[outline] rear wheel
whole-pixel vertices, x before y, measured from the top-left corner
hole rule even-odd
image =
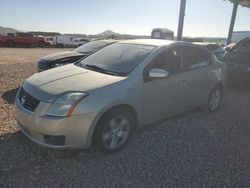
[[[222,89],[219,87],[217,87],[213,89],[210,93],[207,104],[207,111],[210,112],[214,112],[218,110],[220,106],[222,98]]]
[[[115,109],[117,110],[112,110],[106,113],[100,120],[96,128],[94,135],[94,143],[97,147],[100,150],[105,153],[112,153],[117,151],[124,147],[134,130],[134,124],[135,122],[133,117],[131,113],[126,110],[120,109]]]

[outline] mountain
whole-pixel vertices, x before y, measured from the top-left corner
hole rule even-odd
[[[109,36],[116,35],[114,36],[120,35],[122,34],[114,32],[111,30],[107,30],[105,31],[96,35],[101,36]]]
[[[3,35],[7,33],[15,33],[19,31],[13,28],[5,27],[0,26],[0,35]]]
[[[139,39],[150,38],[150,36],[135,35],[123,34],[117,33],[111,30],[107,30],[103,32],[95,35],[79,34],[64,34],[70,36],[71,36],[75,38],[82,38],[99,39],[111,39],[109,38],[121,40],[132,39]],[[56,32],[52,32],[34,31],[29,31],[28,33],[35,35],[50,36],[61,35],[60,33]],[[3,35],[7,33],[11,33],[20,32],[20,31],[13,28],[4,27],[0,26],[0,35]]]
[[[150,36],[134,35],[127,34],[123,34],[117,33],[111,30],[107,30],[103,32],[95,35],[87,35],[91,38],[109,39],[111,39],[109,38],[121,40],[134,39],[139,39],[150,38]]]

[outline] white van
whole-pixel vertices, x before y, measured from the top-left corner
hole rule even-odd
[[[81,43],[76,39],[75,39],[72,37],[64,35],[57,35],[59,36],[54,36],[53,39],[53,44],[54,46],[63,47],[77,47],[81,45]]]

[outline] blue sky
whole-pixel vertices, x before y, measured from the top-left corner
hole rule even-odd
[[[0,0],[0,26],[11,27],[24,31],[57,31],[63,33],[79,33],[94,34],[102,32],[108,29],[121,33],[131,34],[150,35],[152,28],[159,27],[166,27],[173,30],[177,33],[180,0]],[[229,1],[217,0],[187,0],[185,21],[183,34],[186,36],[198,36],[215,37],[219,36],[226,37],[227,35],[233,5]],[[250,31],[250,9],[239,6],[238,13],[235,25],[235,30],[246,30]]]

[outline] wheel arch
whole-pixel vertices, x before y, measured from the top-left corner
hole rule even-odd
[[[131,113],[134,118],[135,122],[135,129],[136,129],[139,123],[139,116],[137,110],[132,105],[128,104],[117,104],[115,105],[110,107],[104,110],[97,115],[97,117],[94,122],[90,131],[89,130],[88,138],[89,138],[88,140],[89,144],[87,145],[92,145],[93,143],[93,139],[95,130],[98,123],[102,118],[103,116],[112,110],[119,109],[125,109],[129,112]]]

